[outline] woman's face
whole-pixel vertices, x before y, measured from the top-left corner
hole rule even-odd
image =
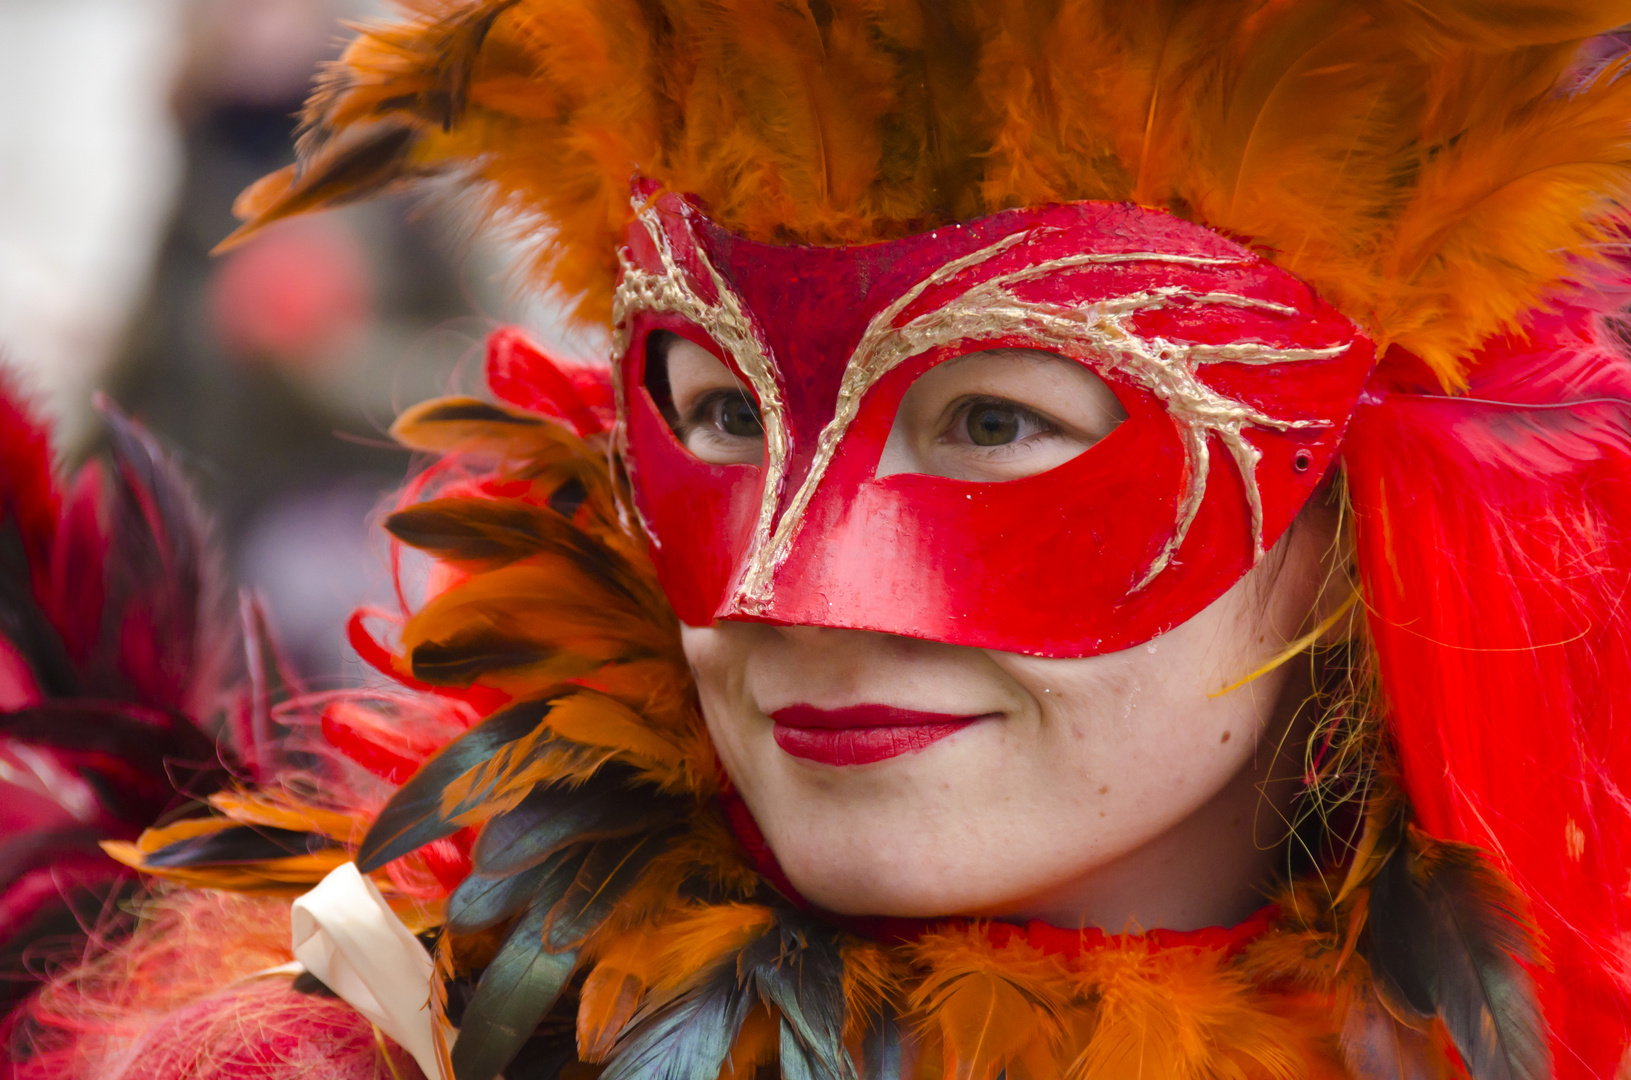
[[[1300,747],[1276,768],[1276,751],[1307,691],[1306,665],[1288,664],[1223,694],[1305,629],[1318,597],[1335,524],[1319,508],[1305,513],[1270,555],[1215,603],[1167,634],[1123,652],[1076,659],[1048,659],[859,631],[727,621],[682,630],[710,733],[728,772],[795,888],[820,906],[842,913],[928,917],[955,914],[1042,919],[1054,924],[1179,929],[1238,920],[1262,902],[1258,890],[1274,859]],[[1042,352],[997,351],[972,354],[932,368],[907,392],[878,469],[990,481],[1031,475],[1062,463],[1107,434],[1123,416],[1112,393],[1086,367]],[[763,455],[756,410],[727,369],[703,349],[676,338],[666,348],[672,424],[691,452],[716,462],[751,462]]]

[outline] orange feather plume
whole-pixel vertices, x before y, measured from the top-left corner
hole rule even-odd
[[[400,21],[368,27],[324,77],[306,110],[299,163],[248,190],[238,205],[247,233],[272,220],[454,170],[480,181],[488,215],[536,242],[533,277],[578,299],[582,318],[605,324],[634,173],[700,198],[721,223],[759,239],[833,244],[881,238],[1014,205],[1081,199],[1138,200],[1241,237],[1305,278],[1386,343],[1398,342],[1427,360],[1447,386],[1460,384],[1472,349],[1517,324],[1566,278],[1587,272],[1609,223],[1631,193],[1630,89],[1614,68],[1577,87],[1568,74],[1580,40],[1631,21],[1628,0],[1527,0],[1499,5],[1323,0],[1112,3],[1107,0],[826,0],[811,2],[658,0],[410,0]]]

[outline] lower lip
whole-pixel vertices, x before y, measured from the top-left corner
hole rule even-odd
[[[821,710],[797,704],[774,712],[774,737],[779,747],[791,756],[823,764],[839,766],[864,765],[920,751],[993,714],[965,716],[919,712],[878,705],[864,705],[834,710]]]

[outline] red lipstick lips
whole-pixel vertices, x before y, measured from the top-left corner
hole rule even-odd
[[[961,715],[924,712],[877,704],[864,704],[828,710],[798,703],[772,712],[775,740],[780,748],[793,757],[838,766],[868,764],[924,749],[977,721],[996,714]]]

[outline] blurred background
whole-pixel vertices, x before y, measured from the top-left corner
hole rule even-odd
[[[547,300],[518,298],[508,286],[506,252],[448,215],[407,200],[388,200],[277,226],[221,258],[209,252],[234,226],[232,200],[248,183],[291,161],[295,117],[319,63],[338,54],[346,21],[386,15],[381,0],[0,0],[0,215],[0,357],[55,422],[58,451],[69,464],[95,448],[99,433],[92,398],[99,390],[154,431],[183,461],[215,523],[231,575],[264,595],[274,627],[296,667],[319,689],[356,681],[362,673],[343,645],[343,622],[354,606],[391,601],[382,534],[370,525],[411,464],[384,434],[399,409],[439,393],[480,388],[481,342],[497,324],[517,323],[570,356],[595,357],[598,343],[570,336]]]

